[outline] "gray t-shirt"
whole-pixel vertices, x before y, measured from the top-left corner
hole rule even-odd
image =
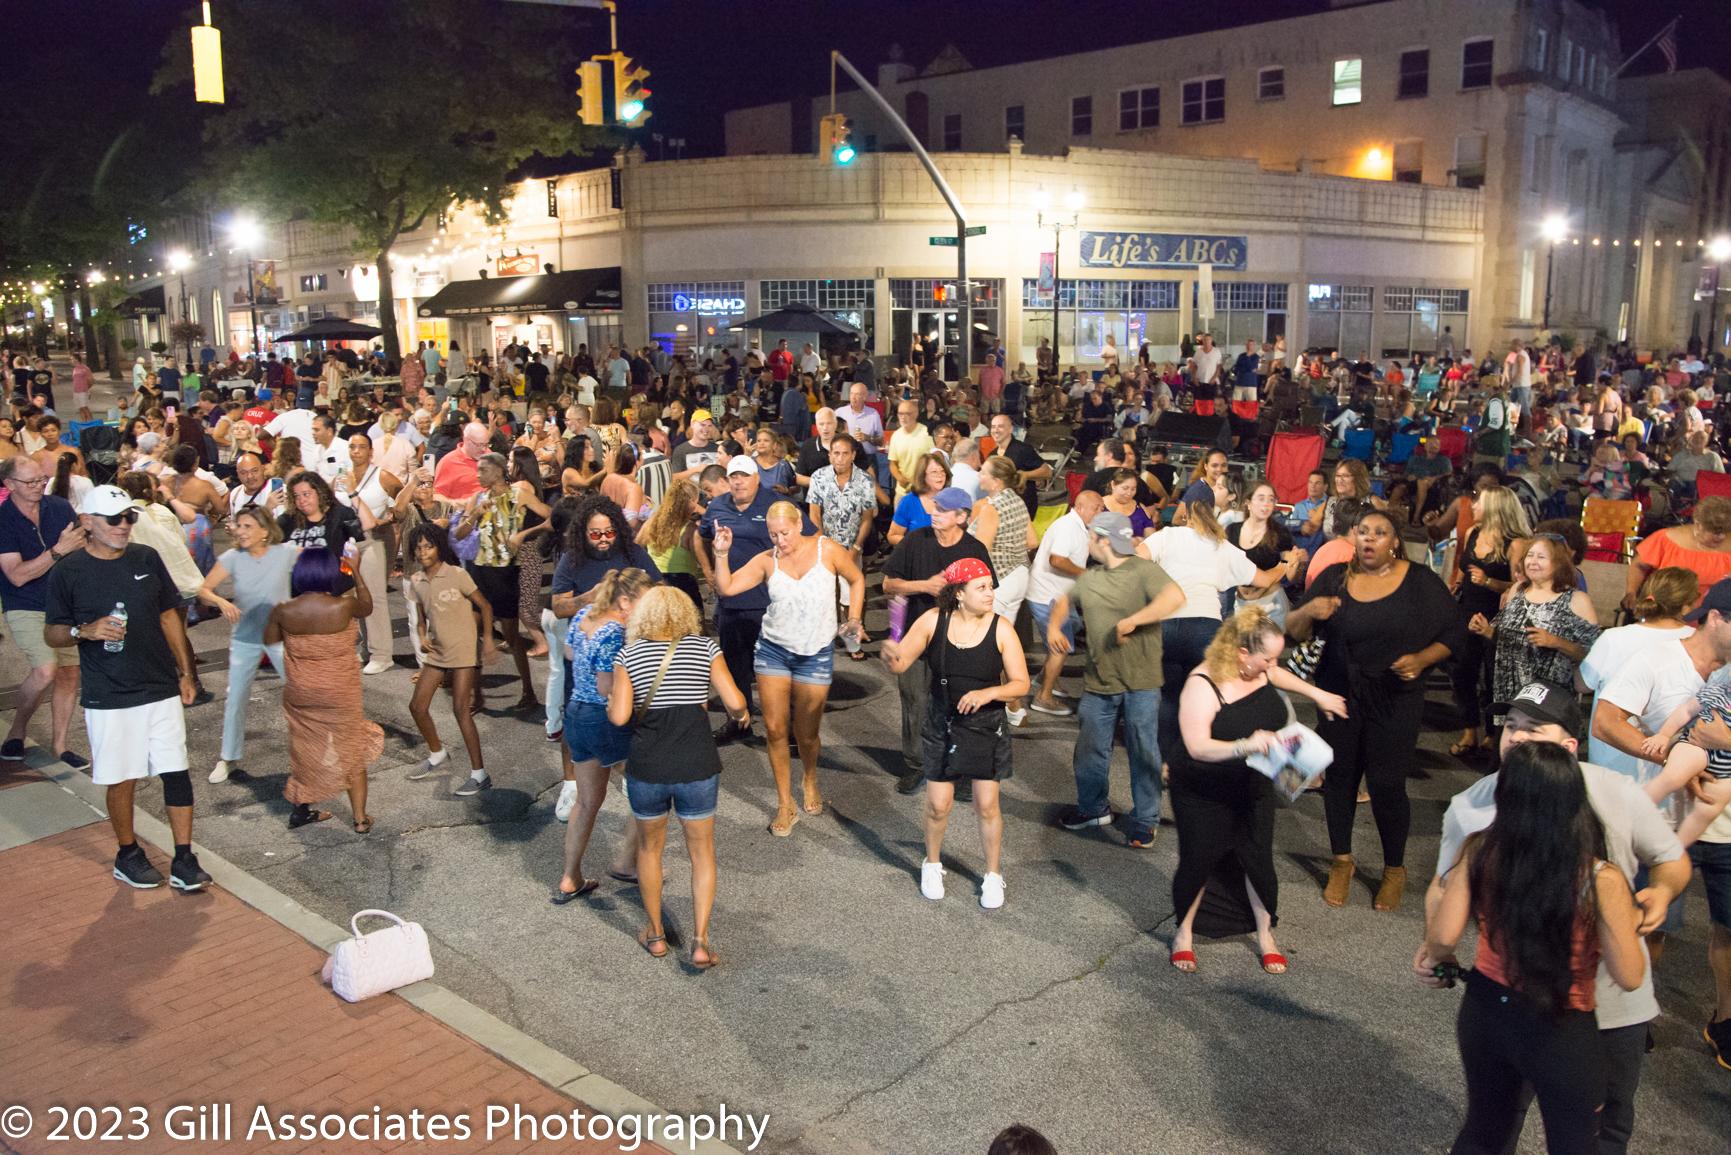
[[[300,551],[296,546],[283,543],[270,546],[261,557],[255,557],[243,550],[231,549],[220,555],[216,561],[232,576],[234,592],[231,601],[242,610],[241,618],[234,626],[231,637],[235,642],[262,643],[265,626],[273,607],[289,599],[291,573]]]
[[[1638,866],[1659,864],[1683,858],[1684,850],[1670,825],[1634,779],[1588,762],[1580,763],[1590,802],[1604,829],[1607,859],[1632,880]],[[1490,774],[1453,798],[1445,814],[1438,854],[1437,877],[1444,876],[1456,863],[1466,838],[1489,827],[1496,816],[1495,793],[1498,774]],[[1610,979],[1601,961],[1596,985],[1597,1025],[1604,1031],[1651,1021],[1660,1013],[1652,985],[1652,968],[1649,962],[1640,987],[1627,992]]]

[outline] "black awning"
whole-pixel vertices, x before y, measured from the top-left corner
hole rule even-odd
[[[417,307],[421,317],[459,316],[514,313],[620,310],[622,301],[621,270],[617,267],[534,275],[457,281],[449,284]]]
[[[131,318],[163,315],[166,311],[166,294],[163,285],[145,289],[136,294],[125,299],[116,306],[116,311],[123,317]]]

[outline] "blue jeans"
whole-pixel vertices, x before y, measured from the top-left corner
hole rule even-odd
[[[1085,815],[1108,813],[1110,765],[1117,724],[1122,717],[1130,768],[1133,808],[1127,824],[1130,835],[1151,832],[1159,823],[1161,792],[1158,726],[1160,691],[1151,689],[1104,695],[1086,691],[1076,707],[1080,727],[1074,752],[1078,807]]]
[[[240,761],[244,755],[246,709],[251,686],[258,672],[261,656],[266,654],[279,677],[283,677],[283,648],[280,644],[267,646],[263,644],[231,639],[228,654],[228,681],[221,746],[221,759],[232,762]]]
[[[1167,618],[1162,624],[1162,648],[1163,686],[1159,720],[1159,743],[1164,748],[1175,748],[1180,740],[1178,724],[1179,700],[1185,683],[1191,671],[1200,664],[1210,643],[1222,624],[1220,620],[1203,617]]]

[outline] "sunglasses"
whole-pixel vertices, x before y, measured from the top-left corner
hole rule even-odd
[[[123,523],[130,525],[135,524],[139,518],[139,513],[135,508],[116,514],[102,515],[105,522],[110,526],[117,526]]]
[[[617,535],[616,531],[612,529],[604,529],[600,530],[591,530],[587,531],[587,536],[589,540],[600,540],[615,539]]]

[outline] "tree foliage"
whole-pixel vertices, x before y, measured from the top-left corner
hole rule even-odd
[[[389,256],[398,239],[457,202],[479,202],[496,215],[515,169],[532,158],[585,152],[607,140],[575,119],[574,69],[602,45],[601,15],[562,7],[483,0],[398,0],[357,4],[350,0],[227,0],[222,20],[227,104],[206,126],[207,169],[224,173],[232,205],[279,218],[299,218],[350,227],[358,255],[378,265],[380,275],[380,322],[389,354],[398,352]],[[171,41],[156,87],[162,92],[190,81],[189,51],[179,38]]]

